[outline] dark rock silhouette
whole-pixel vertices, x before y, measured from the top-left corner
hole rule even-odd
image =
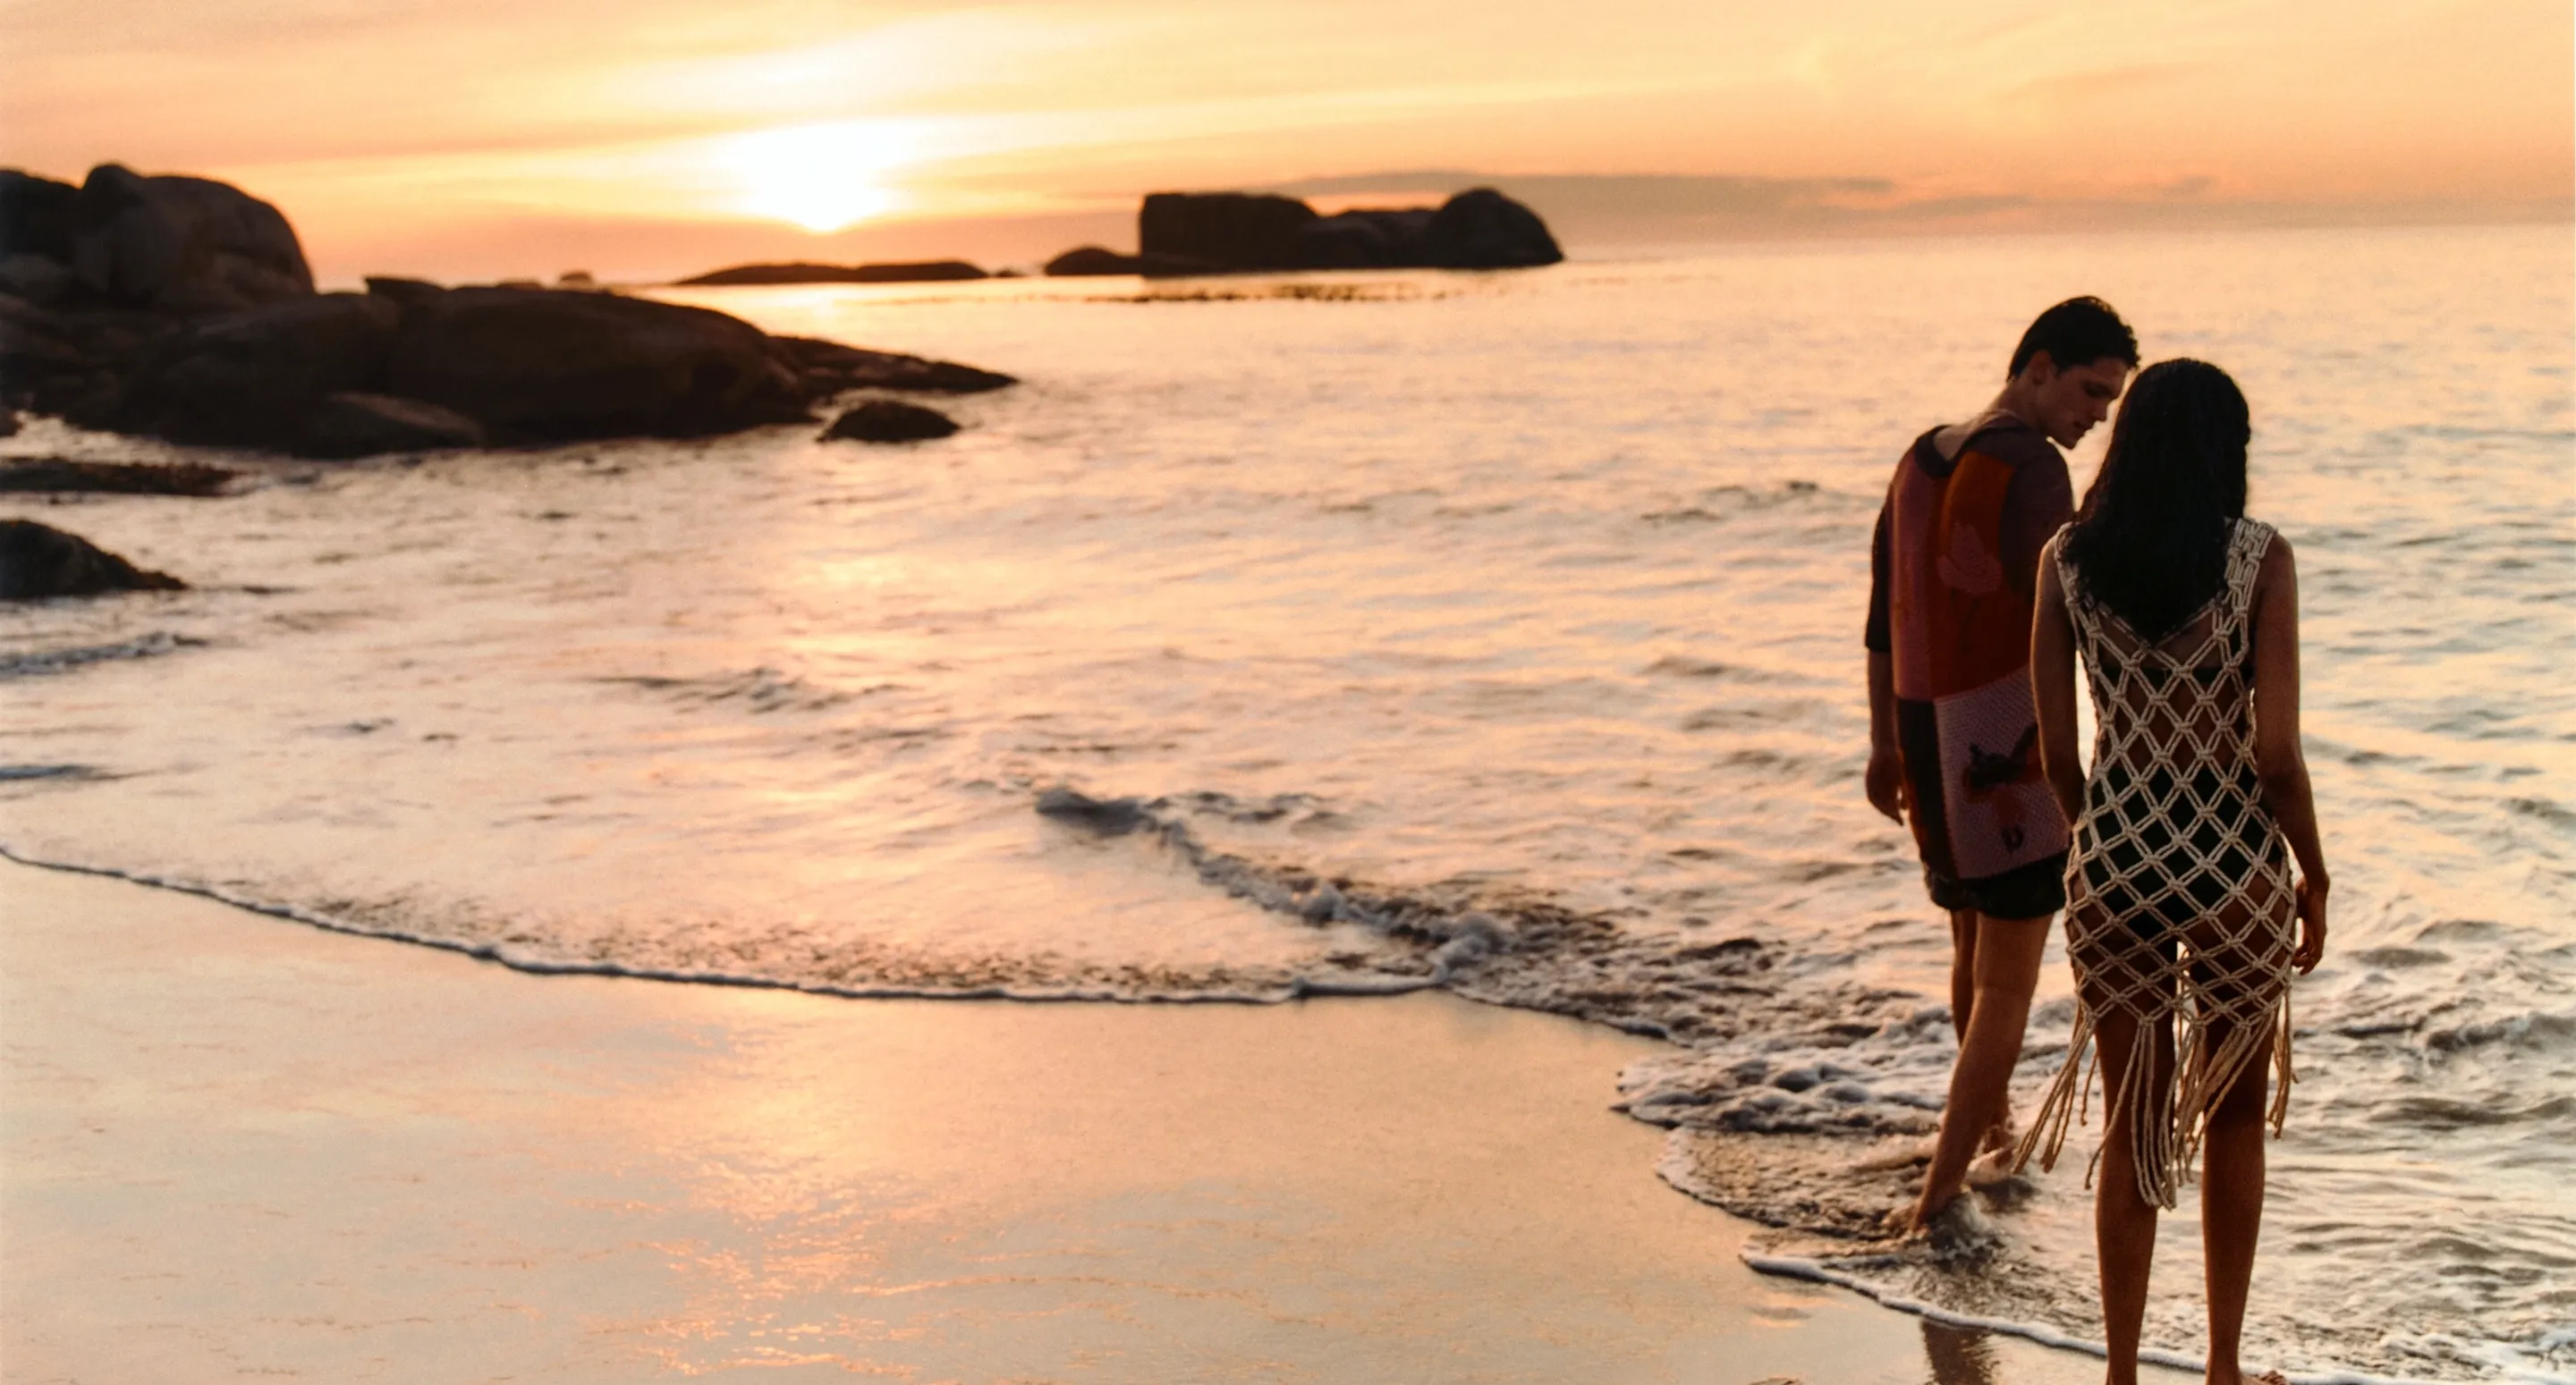
[[[743,321],[715,311],[601,293],[493,288],[460,288],[418,298],[400,310],[378,391],[451,409],[483,426],[495,443],[541,442],[624,436],[700,436],[811,418],[801,379],[772,352],[768,336]]]
[[[380,387],[385,377],[388,351],[402,315],[394,303],[368,295],[335,292],[199,319],[164,336],[129,376],[107,420],[116,430],[200,445],[277,446],[290,441],[304,418],[329,394]]]
[[[726,313],[623,296],[567,271],[564,287],[445,288],[419,279],[369,278],[366,294],[316,294],[292,229],[274,207],[217,182],[187,177],[145,177],[104,164],[81,187],[0,169],[0,417],[22,408],[89,427],[199,444],[262,448],[322,456],[634,436],[697,436],[813,419],[813,406],[852,388],[959,393],[1012,385],[1012,377],[957,364],[803,339],[777,339]],[[856,278],[982,277],[973,265],[856,266]]]
[[[1560,262],[1565,257],[1537,213],[1491,188],[1477,188],[1453,196],[1429,220],[1422,239],[1427,262],[1439,268],[1486,269],[1533,267]]]
[[[93,594],[121,590],[183,590],[187,584],[172,576],[144,569],[73,534],[28,520],[0,520],[0,600]]]
[[[1163,256],[1207,270],[1230,271],[1300,268],[1296,247],[1297,233],[1318,215],[1301,200],[1274,195],[1233,192],[1207,193],[1165,193],[1147,194],[1138,218],[1140,256]]]
[[[1086,245],[1066,251],[1050,260],[1042,268],[1047,277],[1077,277],[1117,275],[1138,273],[1138,257],[1118,253],[1097,245]]]
[[[822,441],[848,440],[881,443],[918,441],[949,437],[960,430],[958,423],[935,410],[893,400],[870,400],[841,414],[822,434]]]
[[[93,462],[59,457],[36,457],[0,460],[0,492],[153,494],[204,497],[219,495],[239,473],[226,468],[194,463],[162,464]]]
[[[0,170],[0,257],[30,255],[68,265],[71,259],[79,189],[74,185],[13,170]]]
[[[480,423],[460,413],[415,399],[353,391],[329,394],[313,409],[293,450],[304,456],[318,458],[355,458],[381,454],[484,446],[489,438]]]
[[[930,282],[977,280],[990,277],[985,270],[969,262],[954,260],[875,263],[845,266],[814,263],[765,263],[728,267],[676,281],[679,286],[776,285],[780,284]]]
[[[1302,201],[1274,195],[1238,193],[1157,193],[1147,196],[1138,216],[1140,253],[1133,271],[1155,275],[1313,269],[1402,268],[1489,269],[1534,267],[1562,261],[1563,253],[1540,218],[1527,207],[1488,187],[1459,193],[1437,209],[1356,209],[1321,217]]]
[[[69,264],[81,288],[106,301],[185,314],[218,311],[310,295],[315,287],[299,243],[287,219],[274,206],[220,182],[186,176],[143,176],[109,163],[92,170],[76,198]]]
[[[1042,270],[1048,277],[1083,277],[1150,274],[1182,274],[1201,272],[1195,262],[1162,255],[1127,255],[1097,246],[1083,246],[1065,252],[1046,263]]]

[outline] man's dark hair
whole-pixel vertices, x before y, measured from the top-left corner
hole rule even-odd
[[[2040,314],[2026,331],[2012,355],[2007,378],[2017,378],[2037,352],[2046,351],[2059,370],[2083,366],[2107,357],[2118,359],[2133,368],[2140,363],[2134,333],[2111,306],[2096,297],[2084,296],[2060,302]]]

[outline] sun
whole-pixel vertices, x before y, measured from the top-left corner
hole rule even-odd
[[[734,137],[721,144],[717,159],[735,188],[733,204],[740,212],[761,218],[789,222],[817,234],[837,231],[901,208],[905,200],[888,182],[888,175],[910,161],[908,142],[893,127],[881,122],[852,121],[765,130]]]

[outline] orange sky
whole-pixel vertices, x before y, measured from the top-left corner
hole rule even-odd
[[[0,163],[74,180],[99,160],[224,177],[284,207],[326,282],[378,271],[460,277],[584,267],[616,278],[655,277],[748,258],[861,259],[946,253],[1027,263],[1084,239],[1129,246],[1136,195],[1158,187],[1275,187],[1376,196],[1494,181],[1537,204],[1572,245],[1894,229],[2566,218],[2576,194],[2576,23],[2565,0],[2186,0],[2149,6],[1993,0],[1761,3],[1279,0],[995,5],[746,0],[0,0]]]

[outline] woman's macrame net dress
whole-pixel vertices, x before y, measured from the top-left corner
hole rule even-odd
[[[2276,1135],[2285,1118],[2292,1073],[2288,992],[2295,907],[2283,836],[2262,801],[2254,750],[2252,627],[2254,579],[2274,533],[2266,524],[2235,520],[2219,593],[2174,634],[2150,643],[2086,593],[2059,535],[2056,562],[2084,661],[2098,723],[2095,753],[2069,861],[2066,933],[2077,985],[2077,1012],[2067,1058],[2017,1152],[2017,1167],[2034,1156],[2053,1169],[2071,1119],[2082,1120],[2099,1060],[2087,1052],[2106,1017],[2127,1016],[2140,1026],[2126,1075],[2116,1085],[2127,1105],[2140,1196],[2169,1209],[2194,1164],[2210,1110],[2256,1057],[2269,1050],[2278,1077],[2268,1119]],[[2156,1025],[2171,1016],[2180,1040],[2169,1083],[2153,1082]]]

